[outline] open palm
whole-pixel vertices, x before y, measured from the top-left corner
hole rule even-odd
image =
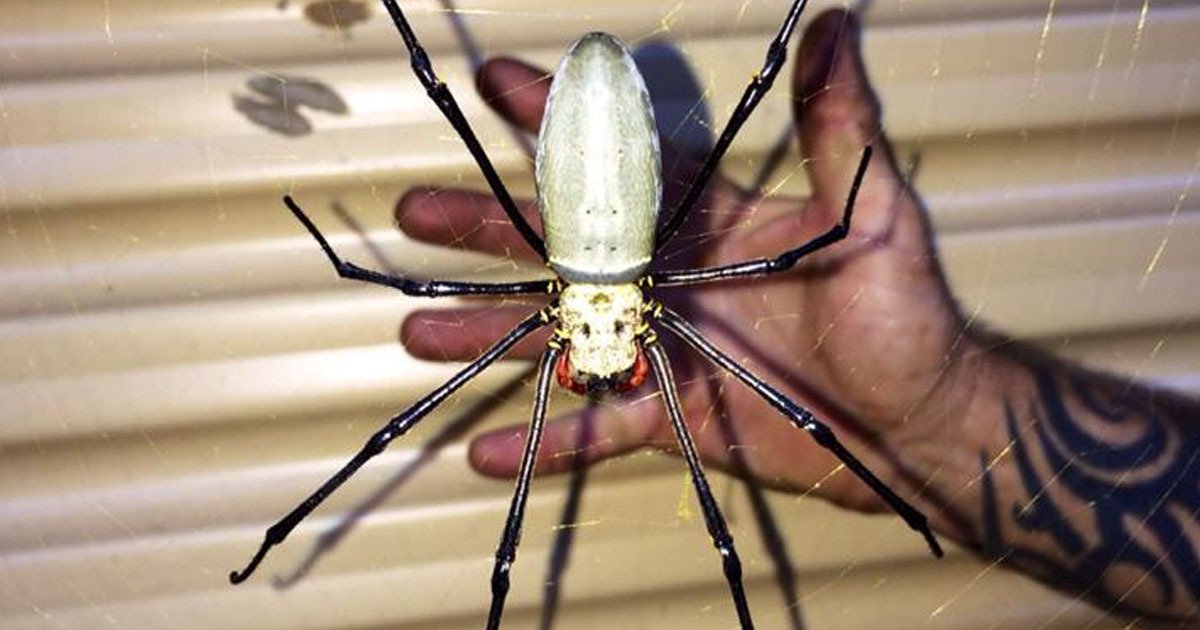
[[[912,496],[921,484],[922,460],[936,461],[936,454],[921,452],[931,435],[953,440],[948,416],[960,408],[963,375],[953,360],[962,322],[947,291],[929,239],[926,216],[896,168],[888,142],[880,130],[879,107],[867,81],[859,52],[859,28],[852,14],[834,10],[817,17],[805,32],[792,85],[798,131],[813,192],[809,199],[764,198],[717,176],[683,230],[656,261],[655,269],[686,269],[774,256],[829,229],[839,221],[864,145],[876,149],[856,203],[850,234],[845,240],[804,260],[797,270],[764,279],[655,290],[653,296],[694,323],[715,344],[829,423],[860,458],[902,496]],[[811,489],[838,504],[865,510],[883,509],[884,503],[852,474],[835,474],[837,460],[770,408],[762,399],[686,348],[670,347],[688,420],[702,456],[711,464],[790,490]],[[490,196],[475,192],[412,190],[398,206],[399,226],[412,237],[435,243],[459,242],[472,249],[536,260]],[[405,321],[403,340],[415,356],[443,360],[467,360],[529,313],[529,308],[490,306],[417,311]],[[650,445],[672,451],[676,440],[657,396],[634,396],[630,404],[609,406],[592,415],[585,459],[595,461]],[[512,123],[536,133],[549,85],[546,73],[513,60],[493,60],[482,69],[478,84],[491,106]],[[471,446],[471,463],[486,475],[515,476],[524,442],[524,427],[513,427],[477,437]],[[557,455],[578,450],[582,416],[572,415],[548,424],[538,471],[560,471],[575,459]],[[665,207],[671,208],[691,178],[688,169],[677,169],[665,192]],[[543,338],[533,338],[517,346],[509,358],[530,359],[541,353]],[[467,329],[439,324],[471,322]]]

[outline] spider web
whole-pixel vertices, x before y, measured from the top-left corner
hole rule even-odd
[[[457,318],[417,313],[433,304],[339,281],[277,199],[295,195],[348,260],[422,277],[501,280],[546,274],[513,251],[496,256],[466,250],[483,225],[462,229],[449,247],[415,242],[396,231],[392,208],[405,189],[430,186],[425,208],[448,217],[455,189],[484,189],[477,168],[410,74],[400,41],[376,3],[356,0],[204,0],[167,7],[103,1],[12,7],[0,36],[0,127],[1,279],[0,362],[0,625],[7,628],[140,627],[459,627],[477,625],[487,600],[487,578],[512,484],[478,477],[465,462],[469,434],[529,421],[528,363],[492,367],[349,483],[273,554],[250,583],[230,588],[224,576],[245,561],[264,529],[345,460],[380,422],[449,377],[458,363],[409,357],[396,340],[407,334],[487,345],[479,325],[512,307],[535,308],[537,299],[490,302]],[[1053,0],[970,3],[915,0],[864,4],[866,60],[901,167],[928,207],[943,266],[970,326],[986,326],[1089,365],[1190,392],[1200,391],[1197,176],[1200,166],[1200,13],[1184,1]],[[712,472],[711,479],[745,562],[751,604],[760,627],[1118,627],[1126,622],[963,552],[936,564],[898,519],[843,511],[812,494],[779,493]],[[510,627],[730,627],[734,618],[718,563],[681,462],[647,448],[573,475],[536,478],[506,619]],[[508,53],[550,68],[573,37],[590,30],[613,30],[639,51],[667,142],[699,155],[730,113],[786,7],[767,1],[504,2],[404,3],[412,22],[514,194],[533,194],[528,136],[504,126],[472,93],[471,69],[491,55]],[[787,101],[789,65],[722,163],[725,177],[762,197],[732,215],[726,197],[701,207],[674,257],[712,251],[769,223],[810,192]],[[707,314],[776,340],[811,316],[772,283],[739,287],[735,310]],[[711,388],[716,398],[686,410],[698,435],[720,435],[738,384],[710,369],[678,369],[684,388]],[[767,350],[803,383],[845,319],[834,318],[803,347]],[[591,412],[598,420],[637,412],[606,400]],[[569,414],[583,403],[555,391],[551,415]],[[1069,452],[1047,487],[1089,461]],[[733,435],[733,452],[755,455],[753,439]],[[982,472],[951,501],[980,495]],[[762,358],[737,350],[734,358],[762,367]],[[847,472],[831,467],[821,483],[834,483]],[[827,5],[807,8],[800,29]],[[631,409],[659,404],[647,393]]]

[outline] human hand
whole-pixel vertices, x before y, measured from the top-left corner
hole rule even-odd
[[[816,18],[805,32],[792,82],[796,123],[813,192],[809,199],[766,198],[717,176],[687,225],[657,263],[656,269],[683,269],[772,257],[826,230],[839,221],[864,146],[876,149],[856,202],[850,233],[845,240],[804,260],[797,270],[764,279],[656,290],[653,295],[694,323],[712,342],[829,423],[853,452],[900,495],[910,498],[938,467],[950,422],[968,405],[970,373],[960,367],[958,337],[964,326],[947,290],[929,239],[927,218],[899,172],[880,124],[880,109],[862,67],[858,21],[849,12],[829,11]],[[839,462],[748,390],[689,350],[669,347],[688,421],[701,455],[710,464],[789,490],[810,490],[841,505],[874,512],[887,506],[848,471],[832,474]],[[595,462],[649,445],[673,451],[675,439],[658,396],[641,396],[626,405],[605,405],[587,417],[577,413],[548,423],[538,463],[539,472],[564,471],[580,459]],[[435,196],[419,190],[407,193],[398,206],[399,226],[416,239],[537,261],[491,197],[482,193],[440,190]],[[403,341],[414,356],[440,360],[469,360],[529,313],[529,306],[466,306],[414,312],[404,323]],[[491,106],[512,123],[536,133],[549,85],[546,73],[512,60],[494,60],[482,68],[478,84]],[[488,476],[514,476],[520,462],[525,426],[479,435],[469,449],[472,466]],[[664,208],[672,208],[695,169],[684,169],[667,179]],[[544,336],[518,344],[509,358],[531,359],[542,351]],[[585,443],[579,444],[585,421],[591,423]],[[931,513],[935,526],[950,527]]]

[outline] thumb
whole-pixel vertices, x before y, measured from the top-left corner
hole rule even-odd
[[[806,30],[799,51],[793,79],[794,110],[802,149],[813,190],[813,202],[833,219],[841,214],[865,146],[871,145],[875,151],[867,172],[855,212],[856,227],[863,231],[874,232],[885,225],[887,210],[904,191],[903,179],[896,167],[889,144],[881,128],[881,107],[868,79],[862,59],[860,22],[852,11],[831,10],[817,16]]]

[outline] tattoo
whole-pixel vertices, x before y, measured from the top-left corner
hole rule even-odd
[[[1200,510],[1200,431],[1183,431],[1184,421],[1163,414],[1172,407],[1172,394],[1131,387],[1119,387],[1099,376],[1080,373],[1059,376],[1046,369],[1033,369],[1037,395],[1026,404],[1008,399],[1004,404],[1011,454],[1024,493],[1009,506],[1010,530],[1042,543],[1037,546],[1007,541],[1003,535],[1003,501],[998,496],[987,453],[981,453],[983,506],[983,543],[985,550],[1036,574],[1053,585],[1075,591],[1119,613],[1163,620],[1181,621],[1185,618],[1126,602],[1131,588],[1115,591],[1109,578],[1119,571],[1126,577],[1133,573],[1156,588],[1162,606],[1177,611],[1192,608],[1200,601],[1200,561],[1189,532],[1196,532],[1196,517]],[[1184,595],[1186,603],[1175,600]]]

